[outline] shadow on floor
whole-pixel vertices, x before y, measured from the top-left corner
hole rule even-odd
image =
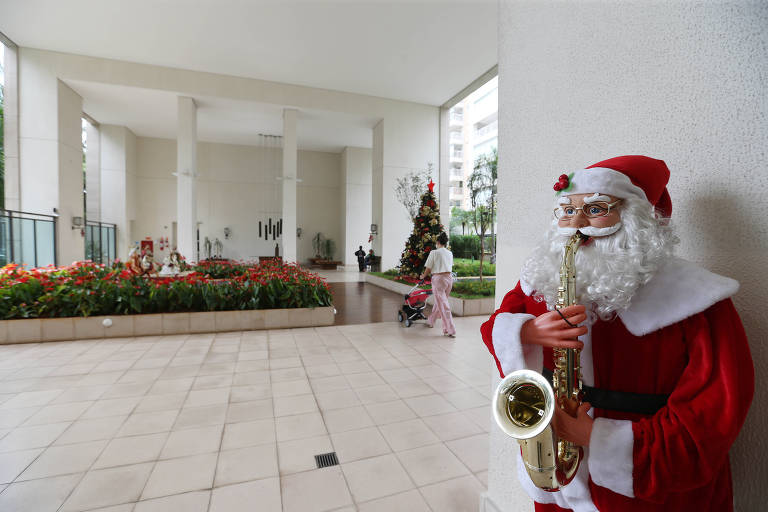
[[[333,298],[333,304],[337,311],[335,319],[335,325],[342,325],[361,324],[397,320],[397,312],[403,304],[403,295],[369,284],[361,282],[335,282],[329,284]],[[426,314],[431,310],[427,307]]]

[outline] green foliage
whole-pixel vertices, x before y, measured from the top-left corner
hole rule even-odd
[[[416,277],[423,271],[429,252],[436,248],[437,237],[444,229],[440,221],[439,207],[434,193],[428,190],[421,195],[421,205],[416,216],[413,220],[413,230],[406,243],[405,248],[401,255],[400,264],[400,275]]]
[[[457,274],[458,277],[476,277],[480,275],[480,261],[475,260],[475,261],[464,259],[454,259],[453,271]],[[495,277],[495,265],[488,262],[483,262],[483,270],[482,274],[486,276],[490,275]]]
[[[335,242],[331,239],[324,239],[322,246],[322,255],[324,259],[329,260],[333,260],[335,252]]]
[[[451,295],[463,298],[488,297],[494,296],[495,292],[495,281],[458,281],[453,283]]]
[[[458,258],[475,259],[479,259],[480,251],[480,240],[478,236],[474,235],[451,235],[449,241],[450,249],[454,256],[454,261]]]
[[[229,279],[216,279],[196,273],[181,277],[167,278],[150,278],[134,275],[118,264],[113,269],[90,263],[77,263],[69,267],[24,270],[13,264],[4,267],[0,273],[0,319],[68,317],[157,313],[319,307],[331,305],[331,292],[323,280],[297,266],[271,263],[260,265],[232,265]],[[220,275],[227,273],[220,265],[211,271]]]

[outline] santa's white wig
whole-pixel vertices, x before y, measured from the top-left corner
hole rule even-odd
[[[576,255],[576,283],[578,303],[586,305],[593,320],[595,315],[604,320],[609,320],[629,306],[636,290],[649,281],[661,264],[671,256],[678,239],[674,234],[668,219],[662,218],[648,201],[634,197],[623,198],[619,208],[621,226],[615,233],[608,236],[594,237],[579,249]],[[521,279],[524,289],[532,290],[535,300],[545,301],[551,309],[556,302],[560,267],[564,247],[570,236],[558,232],[558,222],[554,220],[544,241],[539,244],[523,265]]]

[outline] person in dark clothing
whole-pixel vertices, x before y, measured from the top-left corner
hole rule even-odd
[[[362,247],[363,246],[359,246],[359,250],[354,253],[357,258],[359,269],[360,272],[365,271],[365,258],[366,254]]]
[[[366,268],[371,265],[372,265],[374,258],[375,257],[373,249],[370,249],[368,254],[366,255],[364,260],[364,264]]]

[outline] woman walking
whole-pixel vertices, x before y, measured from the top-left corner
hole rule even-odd
[[[445,232],[441,232],[437,239],[437,249],[430,251],[425,265],[425,269],[419,278],[423,279],[431,275],[432,288],[434,300],[434,305],[426,325],[431,329],[438,318],[442,318],[443,328],[443,334],[450,337],[455,337],[455,329],[452,318],[448,295],[452,288],[453,280],[451,274],[452,270],[453,258],[451,251],[446,248],[448,237]]]

